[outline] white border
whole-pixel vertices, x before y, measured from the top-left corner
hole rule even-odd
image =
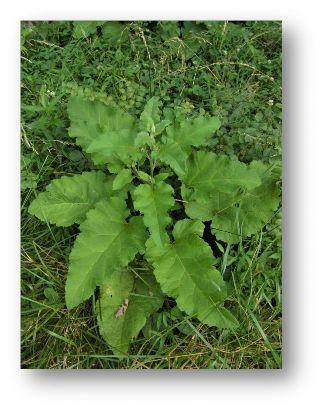
[[[11,1],[4,4],[1,25],[1,126],[1,173],[1,272],[2,276],[1,309],[1,403],[26,409],[89,408],[101,407],[138,409],[153,408],[186,408],[266,409],[281,408],[320,408],[315,402],[321,403],[323,322],[322,317],[323,272],[321,258],[322,252],[322,191],[323,187],[322,128],[323,109],[322,98],[322,15],[319,1],[310,0],[306,2],[271,0],[268,4],[258,1],[201,1],[196,2],[167,0],[161,2],[143,1],[61,1],[49,2],[29,0],[23,2]],[[284,32],[284,228],[284,371],[199,371],[191,372],[171,371],[131,371],[114,372],[100,371],[45,371],[19,370],[19,242],[19,189],[19,123],[19,20],[35,19],[174,19],[237,19],[276,19],[283,20]]]

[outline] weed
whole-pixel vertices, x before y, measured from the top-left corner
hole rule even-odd
[[[177,311],[169,300],[167,309],[153,315],[131,348],[129,355],[121,360],[115,356],[100,337],[94,314],[94,298],[70,312],[66,309],[64,299],[68,257],[77,233],[74,227],[58,228],[36,220],[26,211],[34,197],[53,179],[95,169],[88,155],[83,154],[67,134],[68,127],[67,102],[71,94],[85,93],[89,98],[113,101],[135,116],[140,115],[149,97],[156,96],[163,102],[164,109],[171,108],[180,116],[206,115],[219,117],[222,126],[208,145],[208,150],[248,163],[254,160],[272,160],[280,157],[281,115],[281,25],[277,22],[122,22],[126,42],[120,37],[114,42],[107,41],[101,25],[86,37],[73,36],[74,22],[25,22],[21,27],[22,169],[22,244],[22,337],[22,368],[210,368],[279,368],[281,364],[281,232],[279,212],[266,226],[264,230],[234,245],[216,240],[213,250],[223,277],[230,280],[231,291],[228,303],[241,325],[236,331],[221,330],[203,325]]]

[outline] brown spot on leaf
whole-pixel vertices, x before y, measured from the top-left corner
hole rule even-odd
[[[117,318],[121,316],[126,312],[128,305],[129,301],[128,298],[126,298],[117,311],[115,315],[115,318]]]

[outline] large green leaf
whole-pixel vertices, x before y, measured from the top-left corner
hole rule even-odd
[[[223,302],[227,296],[227,287],[221,275],[214,267],[215,259],[211,249],[196,233],[201,234],[201,230],[198,225],[181,221],[181,227],[174,227],[175,243],[165,245],[163,251],[159,247],[154,249],[152,243],[148,244],[148,256],[154,267],[154,273],[164,293],[176,299],[178,307],[191,316],[196,317],[202,322],[206,324],[223,328],[233,328],[237,326],[237,321],[223,306]]]
[[[168,184],[162,181],[160,181],[152,185],[146,184],[142,184],[137,187],[133,193],[134,203],[134,208],[143,213],[144,223],[148,228],[154,242],[159,246],[169,241],[169,238],[165,228],[171,222],[171,218],[169,217],[168,212],[175,203],[173,196],[173,188]]]
[[[144,244],[147,238],[146,230],[141,217],[132,217],[129,222],[124,221],[129,215],[129,211],[123,198],[113,197],[106,201],[102,201],[98,203],[96,207],[88,212],[86,220],[80,225],[80,233],[75,241],[74,246],[70,255],[70,263],[66,286],[66,302],[69,309],[75,306],[90,297],[97,285],[101,285],[111,276],[113,272],[127,265],[135,256],[137,252],[143,252],[144,248]]]
[[[237,197],[235,204],[232,206],[224,206],[223,201],[221,208],[219,207],[212,219],[212,229],[218,240],[234,243],[239,242],[240,238],[254,234],[262,228],[270,219],[279,206],[280,200],[279,188],[277,184],[277,177],[270,172],[270,168],[259,161],[253,161],[250,165],[250,169],[255,170],[262,180],[262,184],[254,189],[246,192]]]
[[[129,346],[132,339],[136,337],[145,324],[148,317],[162,306],[163,302],[163,297],[159,285],[151,274],[147,275],[143,275],[135,278],[134,275],[127,271],[115,271],[100,289],[100,297],[96,306],[98,322],[101,334],[117,356],[121,356],[128,352]]]
[[[75,223],[81,223],[84,219],[87,212],[94,207],[97,202],[110,196],[112,189],[112,183],[111,178],[106,176],[102,171],[92,171],[70,177],[64,176],[58,179],[54,180],[47,186],[45,191],[39,194],[29,206],[29,212],[37,217],[41,220],[50,222],[60,226],[69,226]]]
[[[225,156],[215,154],[211,152],[199,151],[194,153],[189,162],[187,167],[187,171],[185,175],[182,179],[186,186],[194,189],[199,197],[208,198],[215,191],[217,191],[231,194],[235,190],[239,188],[253,189],[261,184],[261,180],[254,169],[241,162],[232,160]]]
[[[218,239],[227,242],[235,243],[239,242],[241,238],[252,235],[258,231],[268,222],[279,205],[279,189],[277,182],[279,174],[271,171],[271,166],[262,163],[258,161],[255,161],[250,164],[249,169],[257,174],[262,184],[253,189],[234,190],[230,193],[220,192],[215,189],[207,191],[209,194],[207,197],[199,195],[199,190],[189,189],[183,184],[181,190],[184,201],[186,214],[193,219],[197,219],[201,221],[208,221],[212,220],[212,230]]]
[[[136,133],[133,118],[112,104],[108,106],[102,102],[98,101],[91,101],[83,97],[75,96],[70,98],[68,106],[68,112],[71,123],[69,130],[69,135],[75,138],[78,145],[82,147],[84,151],[92,154],[92,158],[95,164],[104,164],[117,159],[128,162],[132,155],[137,154],[134,145],[134,140]]]

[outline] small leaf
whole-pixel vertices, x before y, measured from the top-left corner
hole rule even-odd
[[[39,176],[33,172],[22,169],[21,172],[21,182],[20,186],[22,191],[26,190],[27,189],[36,189],[39,178]]]
[[[46,298],[49,302],[50,303],[54,303],[52,304],[59,302],[60,299],[58,294],[52,287],[48,287],[44,289],[44,294]]]
[[[35,158],[31,155],[23,155],[23,154],[21,155],[20,166],[21,170],[23,170],[27,168],[31,163],[35,161]]]
[[[151,178],[150,175],[142,171],[138,170],[137,173],[138,173],[138,177],[145,182],[151,182]]]
[[[84,156],[80,150],[71,150],[73,151],[69,152],[68,156],[70,160],[74,162],[78,162],[82,160],[83,158],[84,160]]]
[[[127,169],[123,169],[115,178],[112,186],[113,190],[119,190],[121,189],[131,182],[133,178],[131,171],[132,170]]]
[[[163,173],[159,173],[158,175],[154,176],[154,180],[157,182],[163,181],[167,179],[171,174],[165,172]]]

